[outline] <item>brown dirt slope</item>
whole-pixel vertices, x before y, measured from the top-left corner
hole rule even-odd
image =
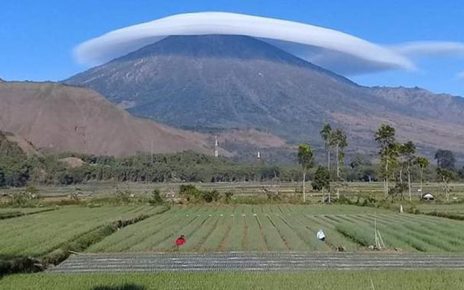
[[[38,148],[42,150],[58,151],[68,151],[95,154],[122,156],[142,152],[168,153],[189,150],[205,153],[213,152],[208,146],[206,135],[194,133],[168,127],[145,119],[135,118],[125,111],[116,107],[99,94],[89,89],[61,85],[52,83],[14,82],[1,82],[0,87],[0,130],[12,132],[29,140]]]
[[[17,135],[10,132],[4,132],[0,131],[0,143],[5,141],[8,142],[14,146],[17,146],[22,152],[28,156],[40,156],[41,154],[35,147],[31,142],[22,137]],[[1,152],[4,153],[6,152]]]

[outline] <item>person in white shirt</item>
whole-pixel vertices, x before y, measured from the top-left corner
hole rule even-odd
[[[316,235],[318,240],[325,241],[326,237],[325,234],[321,228],[317,233]]]

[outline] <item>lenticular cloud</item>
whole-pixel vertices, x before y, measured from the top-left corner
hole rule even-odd
[[[255,37],[270,43],[313,63],[344,74],[355,74],[392,69],[410,69],[415,68],[409,59],[396,50],[381,46],[342,32],[312,25],[277,19],[222,12],[202,12],[196,13],[180,14],[112,31],[96,38],[91,39],[79,45],[75,50],[75,56],[79,62],[87,64],[99,64],[123,55],[171,35],[206,35],[210,34],[241,35]]]

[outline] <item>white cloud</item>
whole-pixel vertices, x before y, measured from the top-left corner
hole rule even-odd
[[[400,52],[394,49],[378,45],[349,34],[334,30],[317,26],[284,20],[239,14],[219,12],[202,12],[196,13],[180,14],[112,31],[101,36],[89,40],[79,45],[75,50],[75,56],[79,62],[89,64],[99,64],[138,49],[144,46],[158,41],[170,35],[204,35],[209,34],[242,35],[256,37],[280,47],[304,59],[337,72],[347,74],[354,74],[393,69],[414,69],[413,63]]]
[[[456,42],[434,41],[425,41],[419,42],[409,42],[397,45],[392,47],[392,49],[406,56],[414,57],[417,56],[464,56],[464,43]]]

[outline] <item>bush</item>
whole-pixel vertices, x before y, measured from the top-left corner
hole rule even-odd
[[[11,195],[11,199],[8,203],[8,205],[16,207],[33,207],[38,205],[39,200],[38,196],[27,192],[16,192],[18,193],[14,193]]]
[[[336,203],[341,204],[345,204],[349,205],[356,204],[350,200],[350,199],[343,195],[342,195],[337,199],[335,201]]]
[[[126,204],[130,202],[133,195],[129,190],[127,190],[123,191],[118,189],[116,192],[116,200],[120,203]]]
[[[149,204],[153,205],[157,205],[163,203],[163,200],[160,194],[160,193],[159,189],[154,189],[151,194],[151,195],[149,199]]]
[[[269,201],[280,201],[281,199],[280,195],[278,193],[270,192],[270,191],[266,193],[267,197]]]
[[[188,201],[189,201],[192,199],[196,200],[199,199],[202,194],[202,192],[193,185],[189,184],[187,185],[182,185],[180,186],[179,195],[184,196],[185,196]]]
[[[231,201],[233,194],[233,192],[229,191],[228,191],[224,193],[225,198],[225,202],[228,203]]]
[[[217,190],[213,190],[211,191],[206,191],[202,192],[202,199],[208,203],[215,201],[216,202],[218,201],[220,196],[218,191]]]

